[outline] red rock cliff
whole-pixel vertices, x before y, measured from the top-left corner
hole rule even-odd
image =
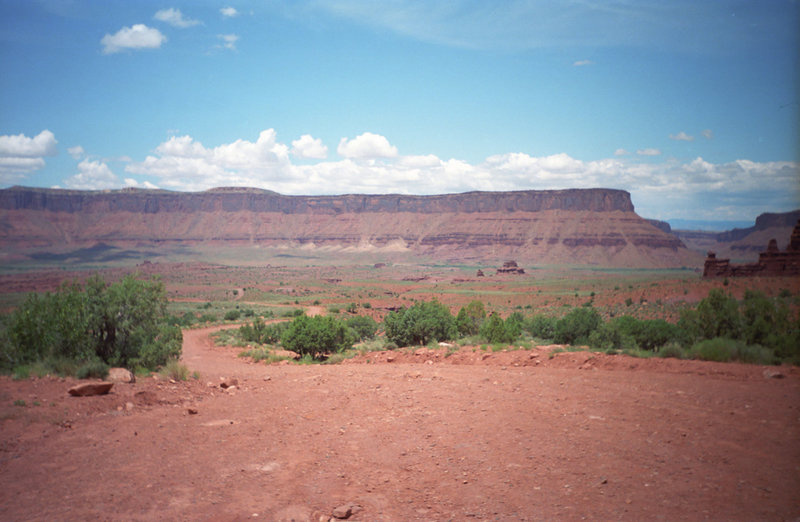
[[[691,264],[691,256],[679,239],[660,230],[635,214],[629,193],[620,190],[582,189],[547,191],[481,192],[428,196],[390,195],[291,196],[255,189],[226,188],[197,193],[129,189],[92,192],[14,187],[0,191],[0,243],[4,248],[45,249],[85,246],[101,241],[114,245],[183,244],[210,242],[272,246],[293,246],[400,250],[447,259],[515,259],[527,263],[560,263],[623,266],[670,266]]]

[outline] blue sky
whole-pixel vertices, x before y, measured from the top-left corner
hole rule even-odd
[[[430,194],[468,191],[608,187],[629,190],[640,216],[664,219],[751,220],[761,212],[800,209],[800,34],[800,4],[797,0],[547,1],[264,0],[257,1],[0,0],[0,184],[87,189],[135,187],[195,191],[220,186],[254,186],[289,194],[394,193]]]

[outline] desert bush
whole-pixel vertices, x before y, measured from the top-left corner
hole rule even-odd
[[[370,317],[366,316],[357,316],[346,319],[346,325],[354,331],[359,341],[363,341],[374,338],[375,335],[378,329],[378,323]]]
[[[384,327],[388,339],[399,346],[424,345],[433,340],[438,341],[450,340],[456,337],[457,331],[454,318],[448,309],[438,301],[417,302],[413,306],[389,313],[384,320]]]
[[[280,341],[284,347],[301,355],[316,358],[327,353],[334,353],[352,347],[356,339],[351,329],[346,326],[344,322],[329,316],[319,316],[311,317],[303,315],[294,319],[282,336]]]
[[[526,319],[523,323],[523,327],[532,337],[540,339],[553,339],[555,335],[555,330],[558,319],[540,314],[538,314]]]
[[[483,303],[478,300],[474,300],[461,308],[458,313],[455,320],[457,331],[460,336],[469,336],[478,334],[482,325],[486,318],[486,314]]]
[[[638,348],[635,338],[628,332],[624,326],[624,321],[620,321],[616,319],[601,324],[593,331],[589,334],[588,341],[589,346],[594,349],[601,350],[608,352],[615,352],[621,350],[634,350]]]
[[[579,308],[574,308],[565,316],[557,321],[554,334],[554,341],[560,344],[586,344],[591,333],[598,328],[601,322],[601,318],[598,312],[594,308],[588,307],[581,307]]]
[[[248,342],[260,344],[275,344],[279,343],[283,332],[288,328],[289,323],[285,322],[277,323],[269,325],[265,324],[260,318],[256,318],[251,324],[246,324],[241,326],[238,331],[238,335],[244,342]]]
[[[144,281],[128,275],[117,283],[109,285],[96,275],[89,278],[85,289],[76,284],[65,284],[55,293],[31,294],[11,315],[6,324],[6,330],[0,338],[0,365],[7,368],[38,361],[64,360],[81,363],[98,359],[108,365],[129,367],[144,366],[153,368],[180,354],[182,337],[180,329],[169,324],[166,310],[167,298],[163,284],[155,279]]]
[[[676,342],[669,342],[659,348],[657,352],[657,356],[663,358],[674,358],[681,359],[685,357],[684,351],[680,343]]]
[[[95,378],[104,379],[108,374],[110,367],[102,361],[98,359],[93,359],[95,360],[88,361],[79,366],[74,375],[79,379]]]
[[[159,373],[165,378],[177,381],[184,381],[188,380],[189,374],[188,368],[177,359],[168,360]]]
[[[241,318],[241,312],[238,310],[228,310],[224,315],[224,320],[229,321],[235,321]]]

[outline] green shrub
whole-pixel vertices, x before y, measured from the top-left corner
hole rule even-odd
[[[163,377],[177,381],[184,381],[188,380],[189,374],[188,368],[177,359],[169,359],[159,373],[163,376]]]
[[[601,322],[601,318],[598,312],[593,308],[587,307],[573,308],[568,314],[559,320],[556,324],[554,339],[558,344],[587,344],[591,333],[598,328]]]
[[[370,317],[366,316],[357,316],[346,319],[346,325],[354,331],[358,340],[363,341],[374,338],[378,328],[378,323]]]
[[[384,321],[384,327],[388,339],[399,346],[424,345],[432,341],[443,341],[450,340],[456,337],[457,331],[454,318],[448,309],[437,300],[425,302],[419,302],[408,308],[404,308],[388,314]]]
[[[102,361],[97,359],[85,363],[78,367],[77,371],[75,372],[75,376],[79,379],[84,379],[93,378],[104,379],[108,374],[110,367]]]
[[[283,322],[267,325],[260,318],[256,318],[251,324],[246,324],[240,327],[238,331],[238,335],[243,341],[260,344],[275,344],[279,343],[283,333],[288,327],[290,323]]]
[[[217,322],[218,318],[216,314],[210,313],[204,313],[198,318],[198,322],[203,323],[212,323]]]
[[[556,326],[558,321],[556,318],[538,314],[526,319],[523,323],[523,327],[532,337],[540,339],[554,339]]]
[[[156,279],[145,281],[129,276],[109,286],[97,274],[88,279],[85,289],[76,284],[64,284],[56,293],[32,294],[11,314],[0,340],[0,365],[10,368],[37,361],[69,361],[70,372],[78,370],[76,363],[98,359],[109,365],[131,367],[138,365],[152,366],[162,364],[170,357],[180,353],[182,335],[179,328],[171,325],[166,311],[167,299],[163,284]]]
[[[286,349],[293,351],[304,357],[316,358],[324,354],[333,353],[352,347],[356,339],[352,331],[341,320],[328,316],[317,316],[311,317],[303,315],[294,319],[281,338],[281,342]]]
[[[463,336],[468,336],[477,334],[486,318],[486,314],[483,303],[478,300],[474,300],[460,309],[455,320],[458,335]]]
[[[224,316],[224,320],[229,321],[235,321],[241,318],[241,312],[238,310],[230,310],[226,312]]]
[[[680,344],[676,342],[671,342],[661,346],[657,352],[657,356],[663,358],[674,358],[681,359],[685,357],[684,351]]]

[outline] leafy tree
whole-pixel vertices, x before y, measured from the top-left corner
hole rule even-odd
[[[512,343],[518,339],[522,335],[524,320],[524,316],[519,312],[514,312],[506,319],[504,324],[506,332],[507,338],[506,342]]]
[[[89,278],[85,290],[76,284],[63,285],[56,293],[40,295],[32,294],[10,317],[0,360],[4,366],[12,366],[34,361],[59,358],[87,362],[98,359],[109,365],[132,367],[141,366],[153,369],[180,355],[182,338],[180,328],[170,325],[166,310],[167,298],[163,284],[156,279],[144,281],[129,275],[119,282],[108,286],[98,275]]]
[[[419,302],[408,308],[403,308],[387,315],[384,321],[384,325],[387,337],[392,342],[399,346],[408,346],[416,344],[426,344],[432,340],[441,341],[452,339],[457,335],[457,331],[454,318],[448,309],[437,300],[426,302]]]
[[[601,318],[598,312],[592,307],[581,307],[572,309],[569,313],[557,322],[554,334],[554,339],[557,343],[566,344],[582,344],[588,342],[589,335],[601,324]]]
[[[478,334],[483,323],[486,318],[486,314],[483,303],[478,300],[474,300],[469,303],[460,309],[456,317],[456,325],[459,336],[468,336]]]
[[[346,322],[346,325],[354,331],[358,340],[362,341],[374,338],[378,328],[377,322],[369,316],[357,316],[349,318]]]
[[[356,340],[352,330],[348,328],[343,321],[329,316],[318,316],[310,317],[306,315],[301,315],[294,319],[281,338],[281,342],[286,349],[291,350],[301,355],[309,355],[315,358],[327,353],[335,353],[351,347]]]

